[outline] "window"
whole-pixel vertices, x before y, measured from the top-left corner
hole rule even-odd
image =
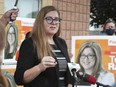
[[[18,17],[25,18],[35,18],[36,16],[37,11],[41,9],[41,0],[18,0],[18,2],[17,6],[20,10],[18,16]],[[13,8],[16,0],[5,0],[5,11],[9,10],[9,9]]]

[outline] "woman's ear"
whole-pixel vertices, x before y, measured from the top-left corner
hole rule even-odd
[[[7,79],[4,75],[0,74],[0,87],[9,87],[9,84]]]

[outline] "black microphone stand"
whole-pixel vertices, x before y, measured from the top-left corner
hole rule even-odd
[[[97,87],[101,86],[97,84]]]

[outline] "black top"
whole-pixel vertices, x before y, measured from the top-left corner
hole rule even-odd
[[[27,38],[29,39],[24,40],[20,48],[19,53],[20,53],[19,56],[17,64],[17,66],[14,76],[15,80],[18,85],[24,85],[24,87],[60,87],[58,83],[59,83],[59,65],[57,59],[56,62],[57,60],[57,64],[56,67],[49,68],[47,69],[39,75],[32,81],[28,83],[26,83],[23,81],[23,77],[24,73],[27,69],[31,68],[36,65],[40,63],[42,61],[38,60],[36,48],[33,43],[33,42],[32,38]],[[64,57],[66,58],[67,62],[71,62],[70,61],[68,54],[66,42],[62,39],[58,37],[54,37],[55,44],[56,44],[61,51]],[[67,71],[65,75],[65,81],[66,79],[65,84],[66,82],[65,87],[67,87],[67,84],[72,82],[70,81],[69,77],[70,79],[70,73],[67,67]],[[56,60],[56,58],[54,54],[53,57],[55,58]]]
[[[57,59],[57,60],[59,64],[59,87],[65,87],[65,83],[66,79],[65,76],[67,68],[67,60],[66,59],[59,48],[58,49],[57,45],[54,44],[53,46],[53,44],[51,45],[53,49],[52,50],[52,51]]]

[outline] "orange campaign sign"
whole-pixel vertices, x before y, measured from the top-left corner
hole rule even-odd
[[[72,36],[72,49],[73,57],[71,61],[74,62],[76,62],[79,49],[81,44],[88,40],[91,40],[100,44],[102,52],[102,61],[104,68],[114,74],[115,80],[116,82],[116,36]]]
[[[19,44],[23,41],[27,32],[31,31],[34,23],[35,19],[31,18],[17,18],[16,23],[16,24],[18,27],[18,38]]]
[[[4,50],[4,56],[3,63],[6,64],[12,64],[10,65],[16,64],[17,61],[15,60],[17,60],[16,57],[17,52],[19,49],[22,42],[25,38],[26,33],[32,31],[32,29],[35,19],[31,18],[17,18],[17,20],[10,24],[6,27],[6,46]],[[12,52],[9,52],[8,48],[9,49],[13,49]],[[10,45],[14,44],[13,45],[13,46]]]

